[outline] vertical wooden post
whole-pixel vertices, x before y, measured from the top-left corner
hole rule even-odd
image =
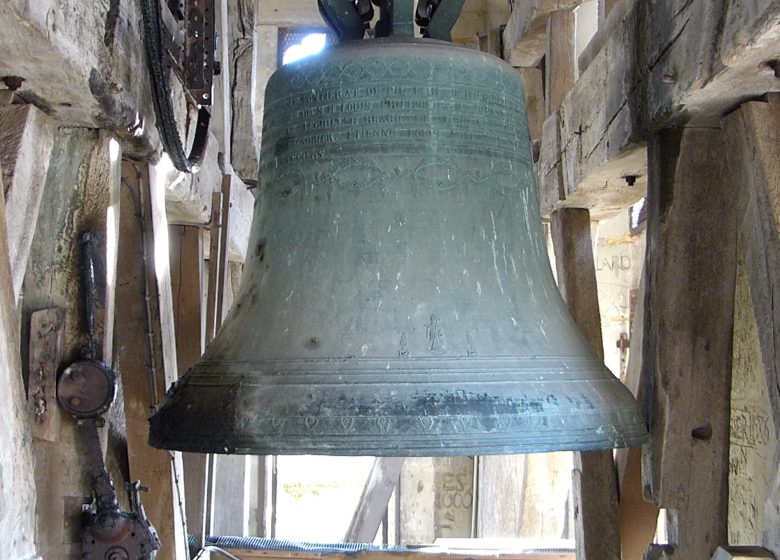
[[[52,152],[57,124],[50,116],[32,105],[11,105],[6,107],[0,107],[0,158],[3,168],[4,203],[7,210],[6,220],[8,225],[8,246],[13,277],[15,298],[19,297],[30,253]]]
[[[221,188],[222,198],[221,218],[220,227],[221,231],[219,245],[219,256],[217,272],[219,288],[217,292],[216,315],[216,331],[221,325],[225,314],[224,305],[225,286],[229,279],[228,254],[228,244],[230,221],[231,191],[231,175],[225,173],[222,178]]]
[[[219,293],[222,288],[220,281],[219,267],[220,261],[220,249],[221,245],[220,238],[222,231],[222,192],[213,192],[212,197],[212,204],[210,224],[209,261],[206,313],[206,346],[211,342],[219,326],[216,321],[219,298]]]
[[[736,261],[737,202],[727,163],[729,148],[720,129],[683,128],[662,131],[649,141],[648,214],[642,386],[651,439],[643,451],[643,481],[647,497],[668,511],[670,547],[649,549],[650,557],[709,560],[719,544],[727,543],[729,431],[733,317]]]
[[[148,444],[148,417],[155,406],[160,405],[166,389],[164,374],[163,343],[161,336],[160,305],[155,277],[151,190],[147,166],[125,161],[123,165],[123,183],[121,201],[116,300],[116,313],[120,320],[116,323],[117,360],[123,383],[125,412],[127,423],[127,444],[131,479],[140,481],[151,490],[142,497],[147,514],[157,530],[163,545],[157,556],[159,560],[171,560],[185,557],[185,544],[179,525],[179,497],[176,492],[171,453],[151,448]]]
[[[37,489],[33,475],[34,469],[33,456],[29,440],[23,436],[27,425],[24,402],[24,390],[19,373],[21,369],[19,353],[19,327],[14,294],[12,268],[9,253],[5,201],[0,195],[0,333],[0,386],[6,403],[0,440],[3,451],[0,461],[0,501],[4,510],[0,520],[0,534],[14,536],[4,540],[4,556],[20,558],[37,556],[34,535],[39,525],[35,510]],[[2,175],[0,171],[0,191],[2,191]]]
[[[373,542],[381,523],[387,512],[389,500],[398,483],[405,457],[377,457],[374,463],[365,484],[360,498],[349,527],[344,538],[344,542]]]
[[[737,298],[739,314],[735,311],[736,319],[743,325],[735,324],[734,383],[732,421],[737,417],[740,428],[731,433],[730,511],[730,542],[761,542],[780,556],[780,447],[777,443],[780,439],[780,307],[775,302],[780,301],[780,102],[776,95],[768,97],[770,102],[747,102],[724,120],[724,130],[734,154],[735,183],[741,186],[742,197],[739,232],[741,257],[744,258],[742,285]],[[762,425],[766,431],[757,437],[744,426]],[[751,406],[745,406],[746,384],[754,391]],[[740,514],[744,515],[748,528],[731,522],[734,518],[739,519]],[[751,323],[749,338],[746,332],[746,323]],[[755,368],[753,375],[745,371]],[[757,541],[745,541],[752,536]],[[737,390],[741,380],[742,390]]]
[[[618,472],[619,501],[618,508],[618,519],[623,560],[640,559],[653,539],[656,532],[659,509],[656,505],[644,500],[641,476],[641,447],[619,448],[614,456]],[[639,287],[635,313],[631,324],[629,358],[625,379],[625,384],[641,403],[642,397],[639,387],[642,359],[643,329],[645,281],[643,277]]]
[[[575,531],[577,560],[620,560],[621,555],[617,516],[617,482],[611,450],[595,452],[575,453],[574,464],[573,493],[575,512]],[[576,322],[598,356],[603,357],[601,327],[590,224],[590,215],[587,209],[565,208],[553,212],[551,216],[551,227],[556,259],[558,286]]]
[[[176,344],[179,372],[180,376],[199,359],[204,349],[204,330],[201,319],[202,313],[203,252],[201,231],[199,227],[191,226],[170,226],[169,231],[171,271],[171,279],[173,294],[174,321],[176,328]],[[207,456],[203,454],[191,453],[183,453],[182,457],[185,476],[186,516],[189,533],[195,536],[198,550],[204,544],[205,534],[205,520]]]
[[[558,110],[574,83],[576,74],[575,43],[575,17],[573,12],[569,10],[559,10],[549,13],[547,24],[547,48],[545,58],[545,107],[547,116]]]

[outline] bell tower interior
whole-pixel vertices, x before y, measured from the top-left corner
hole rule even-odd
[[[5,0],[0,21],[0,392],[8,406],[0,436],[0,557],[15,560],[194,560],[199,559],[366,560],[718,560],[780,557],[780,228],[780,1],[759,0]]]

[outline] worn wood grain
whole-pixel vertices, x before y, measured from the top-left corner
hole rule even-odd
[[[578,560],[604,559],[621,560],[621,548],[617,517],[617,487],[616,474],[611,450],[593,452],[578,452],[574,454],[573,488],[576,553]],[[598,356],[603,357],[601,326],[590,223],[590,215],[587,209],[566,208],[555,211],[551,217],[551,231],[556,258],[557,278],[559,288],[575,321]]]
[[[57,373],[63,357],[64,311],[56,307],[33,312],[30,318],[30,328],[28,398],[32,431],[34,437],[51,442],[58,441],[60,428],[61,413],[57,405],[56,395]]]
[[[548,14],[557,10],[571,10],[583,2],[580,0],[514,0],[512,4],[512,12],[503,33],[504,51],[504,58],[512,65],[522,67],[536,67],[545,55],[546,47],[546,27]]]
[[[765,0],[747,3],[739,0],[724,0],[717,2],[692,2],[684,0],[638,0],[630,4],[617,25],[574,86],[561,107],[560,134],[563,148],[564,192],[572,204],[591,209],[595,216],[603,207],[628,206],[644,195],[641,178],[646,176],[644,150],[647,140],[656,130],[675,122],[717,120],[742,100],[778,89],[772,71],[761,71],[763,61],[775,58],[780,48],[780,36],[775,31],[780,23],[780,3]],[[624,179],[626,175],[638,176],[640,189],[629,189]]]
[[[643,450],[643,482],[647,498],[667,510],[672,550],[654,550],[663,557],[709,560],[719,544],[727,543],[729,423],[737,222],[737,204],[726,159],[727,142],[720,128],[689,128],[661,131],[650,144],[647,240],[642,385],[646,418],[650,427],[650,440]]]
[[[547,40],[545,58],[545,115],[549,116],[553,111],[557,111],[574,84],[576,75],[575,44],[575,28],[576,20],[573,12],[566,10],[558,10],[550,13],[547,20],[546,33]]]
[[[348,529],[344,538],[344,542],[373,542],[386,511],[390,497],[398,484],[405,458],[401,457],[377,457],[374,462],[365,484]]]
[[[536,68],[515,68],[522,80],[524,85],[527,117],[530,136],[532,141],[541,139],[542,133],[542,129],[545,118],[544,77],[542,71]]]
[[[202,321],[203,252],[201,230],[196,226],[169,226],[171,279],[176,340],[177,361],[180,376],[201,357],[204,347],[204,331]],[[205,454],[183,453],[182,460],[183,464],[186,504],[185,508],[188,531],[196,537],[198,546],[202,546],[205,536],[204,524],[207,463]]]
[[[160,405],[166,388],[162,338],[160,330],[160,306],[157,286],[154,256],[152,193],[146,165],[125,161],[123,165],[123,180],[118,257],[119,264],[117,290],[116,314],[121,318],[116,327],[118,369],[122,377],[127,428],[127,446],[131,479],[139,480],[151,490],[144,497],[144,505],[148,516],[157,530],[163,545],[157,558],[174,560],[184,557],[185,543],[177,528],[179,517],[179,500],[176,494],[172,458],[168,452],[151,448],[148,444],[148,417],[155,408]]]
[[[255,53],[254,4],[253,0],[241,0],[228,3],[231,27],[231,38],[230,57],[232,74],[230,91],[232,108],[231,144],[233,169],[243,182],[252,185],[256,185],[259,172],[259,160],[258,155],[259,139],[256,135],[255,123],[257,119],[253,105],[256,88],[254,74],[257,70],[254,61],[257,54]]]
[[[212,194],[212,208],[209,233],[208,275],[205,334],[207,346],[210,343],[219,327],[217,323],[217,309],[221,300],[220,293],[222,286],[220,280],[224,280],[224,274],[220,277],[220,255],[222,228],[222,214],[223,204],[221,191]]]
[[[111,188],[108,139],[92,130],[80,129],[59,129],[53,148],[23,287],[22,313],[23,319],[22,348],[26,349],[30,339],[29,318],[32,313],[44,308],[59,307],[65,312],[65,328],[63,332],[63,362],[67,363],[78,358],[87,338],[83,309],[84,297],[79,266],[81,258],[80,239],[83,232],[90,230],[98,241],[99,257],[96,261],[96,333],[98,341],[104,339],[107,304],[104,296],[105,280],[102,256],[106,247],[105,237]],[[91,485],[83,460],[83,441],[71,418],[63,417],[58,442],[50,442],[33,439],[32,446],[36,460],[35,479],[39,489],[37,511],[39,553],[44,557],[71,559],[80,558],[80,534],[81,506],[90,501]],[[122,465],[126,464],[121,433],[124,419],[115,406],[107,415],[111,443],[106,459],[110,473],[119,486],[127,478]],[[26,351],[21,355],[28,372],[29,359]]]
[[[39,106],[63,126],[113,129],[123,140],[128,152],[140,157],[152,155],[159,146],[159,136],[155,126],[149,126],[155,119],[141,30],[141,6],[134,2],[78,2],[65,7],[57,0],[42,0],[32,3],[21,0],[11,0],[0,14],[0,28],[4,29],[0,42],[0,76],[21,76],[25,80],[16,92],[16,97]]]
[[[780,439],[780,368],[777,361],[780,354],[780,309],[774,302],[780,298],[780,221],[780,157],[778,130],[780,123],[780,105],[772,103],[750,102],[743,105],[724,120],[725,131],[734,149],[728,153],[733,156],[733,164],[739,171],[739,181],[742,186],[740,238],[745,251],[745,267],[760,351],[760,357],[771,418],[767,418],[767,427],[771,427],[775,441]],[[780,555],[780,453],[776,446],[768,469],[767,494],[763,509],[764,522],[762,528],[764,545]]]
[[[25,274],[33,236],[38,215],[53,145],[56,126],[54,120],[42,111],[31,105],[15,105],[0,108],[0,163],[2,163],[8,233],[9,251],[13,273],[15,298],[19,297]]]
[[[363,552],[346,554],[340,553],[317,553],[264,550],[228,549],[228,551],[242,560],[261,558],[269,560],[316,560],[326,557],[330,560],[467,560],[474,560],[474,555],[465,554],[417,551],[401,552]],[[490,556],[496,560],[574,560],[574,554],[555,552],[547,553],[540,552],[536,553],[500,553]]]
[[[525,507],[527,465],[529,455],[508,455],[506,456],[487,456],[479,457],[479,473],[477,499],[477,536],[481,538],[520,536],[520,532],[523,526],[523,515]]]
[[[35,512],[38,489],[35,484],[34,474],[34,459],[26,429],[28,425],[24,401],[24,389],[21,377],[22,368],[19,357],[19,325],[13,288],[13,278],[8,249],[8,234],[5,219],[5,199],[0,196],[0,332],[4,333],[0,338],[0,393],[8,404],[3,427],[0,431],[0,446],[4,451],[0,456],[0,501],[3,505],[3,511],[0,515],[0,534],[14,537],[4,539],[4,554],[11,558],[31,558],[36,556],[35,532],[38,525]],[[0,187],[2,187],[2,176],[0,172]]]
[[[618,473],[619,500],[618,507],[618,521],[623,558],[626,560],[642,558],[644,552],[653,541],[657,528],[659,509],[656,505],[645,500],[642,484],[641,469],[642,447],[619,448],[615,452],[615,462]],[[638,401],[643,401],[640,392],[642,357],[645,281],[642,275],[638,292],[636,307],[629,333],[630,337],[629,359],[624,382]]]

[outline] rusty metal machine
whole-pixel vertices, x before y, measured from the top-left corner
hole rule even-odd
[[[102,265],[95,235],[89,230],[82,234],[80,241],[82,286],[84,295],[84,321],[87,328],[88,342],[82,350],[80,359],[65,368],[57,381],[57,401],[63,409],[75,421],[83,455],[92,485],[92,503],[83,507],[83,525],[81,531],[81,558],[85,560],[154,560],[160,547],[160,540],[141,503],[140,491],[146,490],[138,481],[126,485],[130,511],[126,511],[121,508],[113,480],[106,466],[99,431],[105,424],[104,416],[110,409],[116,397],[117,381],[115,372],[101,360],[96,328],[97,295],[103,290],[98,272]]]
[[[554,283],[542,234],[522,85],[515,71],[498,58],[428,37],[414,38],[414,16],[439,39],[447,39],[454,18],[451,3],[402,0],[375,2],[381,15],[371,38],[362,40],[368,20],[364,2],[320,0],[321,8],[343,42],[321,55],[280,68],[267,84],[259,190],[243,283],[232,310],[204,357],[169,392],[166,403],[151,420],[151,442],[154,446],[195,452],[417,456],[520,453],[559,450],[587,450],[637,445],[646,437],[646,426],[629,391],[603,366],[576,327]]]

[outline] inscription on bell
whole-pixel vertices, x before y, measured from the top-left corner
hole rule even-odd
[[[401,156],[423,154],[464,155],[497,160],[508,160],[528,163],[528,156],[523,149],[525,142],[525,127],[520,96],[504,91],[498,93],[492,90],[493,84],[466,83],[450,86],[417,85],[397,86],[389,84],[354,87],[329,80],[326,74],[309,91],[291,92],[270,104],[264,126],[264,144],[274,148],[263,150],[263,165],[272,168],[282,168],[295,162],[313,162],[354,155],[378,153]]]

